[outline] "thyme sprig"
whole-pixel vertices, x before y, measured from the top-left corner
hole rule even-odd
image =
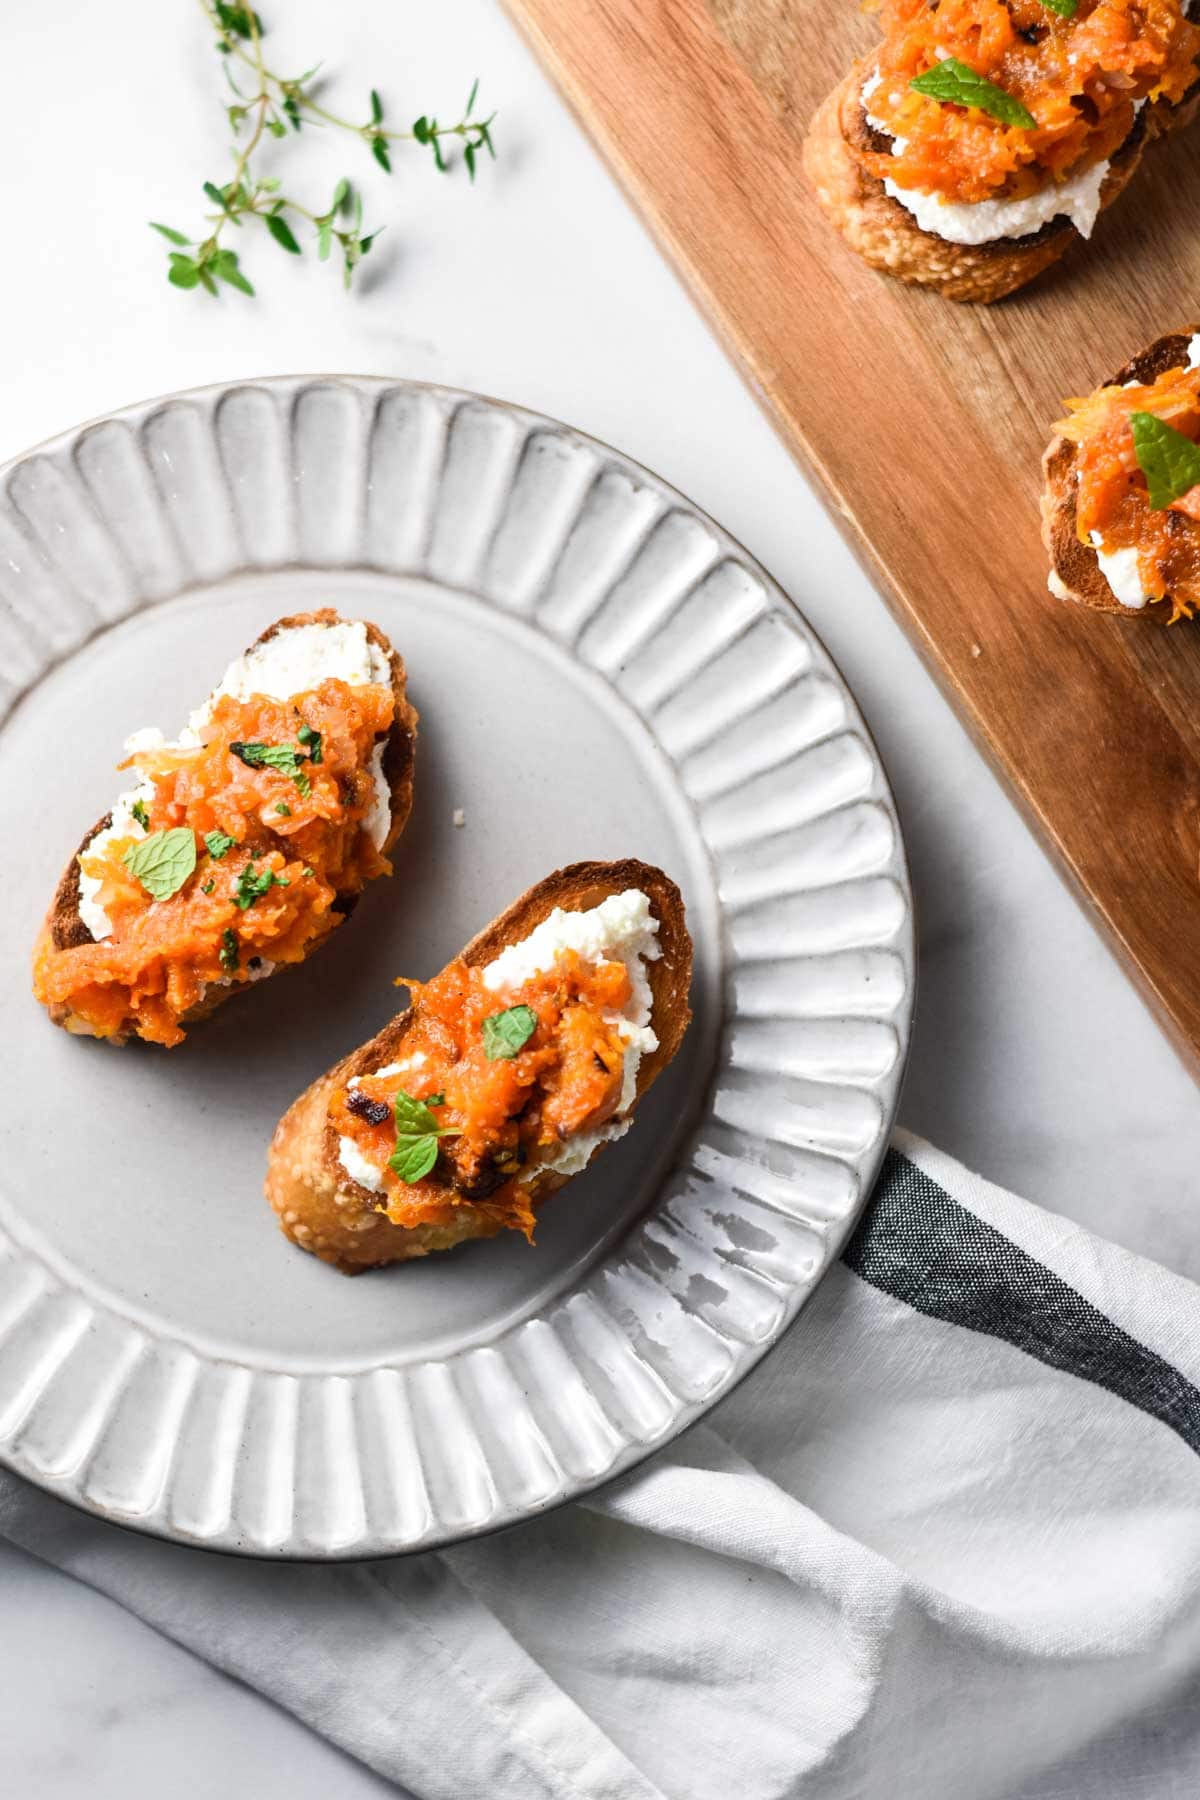
[[[202,190],[215,209],[205,216],[206,231],[195,237],[155,220],[151,225],[172,247],[168,253],[168,280],[181,290],[202,289],[217,296],[221,282],[251,297],[256,292],[225,237],[228,228],[242,229],[250,221],[259,221],[275,244],[289,255],[301,255],[304,249],[296,228],[311,227],[319,261],[329,260],[337,247],[347,288],[358,265],[371,249],[381,228],[363,234],[362,195],[345,176],[337,182],[325,211],[315,211],[284,191],[280,177],[259,175],[251,163],[266,138],[285,139],[308,124],[339,129],[360,138],[381,170],[392,173],[391,146],[410,142],[428,150],[439,173],[453,166],[447,152],[457,138],[469,179],[474,182],[481,151],[496,157],[491,129],[496,115],[475,117],[479,83],[474,81],[461,119],[450,125],[439,124],[435,115],[421,114],[407,130],[392,130],[385,121],[384,103],[377,88],[370,89],[367,117],[360,121],[338,115],[319,103],[314,89],[320,63],[297,76],[282,75],[265,65],[263,50],[265,28],[259,14],[240,0],[197,0],[212,30],[233,98],[224,109],[233,140],[234,171],[224,184],[206,180]]]

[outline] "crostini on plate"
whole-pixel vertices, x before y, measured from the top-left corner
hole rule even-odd
[[[180,1043],[189,1025],[247,986],[307,957],[344,918],[367,882],[391,871],[387,858],[411,810],[417,714],[407,700],[404,665],[378,627],[325,609],[287,617],[270,626],[229,670],[174,743],[155,730],[137,731],[125,744],[137,780],[87,834],[60,881],[34,953],[34,992],[54,1021],[74,1033],[121,1043],[133,1035],[168,1047]]]
[[[1123,191],[1151,138],[1190,122],[1200,102],[1200,29],[1179,0],[882,0],[883,43],[857,64],[816,113],[803,151],[806,169],[820,203],[842,235],[870,265],[959,301],[991,302],[1023,286],[1092,232],[1098,214]]]
[[[428,983],[409,982],[409,1008],[313,1084],[281,1119],[270,1148],[266,1192],[287,1237],[348,1274],[515,1229],[531,1238],[536,1207],[628,1129],[638,1101],[677,1052],[688,1023],[692,950],[679,891],[663,872],[639,861],[579,863],[559,870],[526,892]]]
[[[1043,537],[1051,560],[1050,591],[1097,610],[1164,624],[1192,615],[1200,605],[1200,325],[1193,324],[1158,339],[1086,399],[1068,401],[1070,415],[1060,422],[1042,461],[1045,479],[1042,501]]]

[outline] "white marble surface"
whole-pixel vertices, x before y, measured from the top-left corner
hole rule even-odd
[[[1200,1153],[1200,1114],[1194,1085],[1019,820],[613,182],[492,0],[447,0],[425,7],[303,0],[262,5],[289,62],[330,58],[338,97],[354,107],[373,80],[404,111],[452,109],[478,71],[484,100],[501,108],[501,160],[473,191],[403,158],[391,185],[350,147],[313,134],[302,155],[321,185],[346,166],[367,178],[371,215],[388,223],[364,291],[347,302],[330,272],[262,245],[248,259],[260,300],[179,295],[162,283],[160,247],[143,220],[190,221],[202,178],[224,175],[218,75],[196,10],[161,0],[130,0],[117,12],[88,0],[58,0],[55,6],[8,8],[0,28],[0,107],[7,153],[0,161],[0,208],[7,223],[3,312],[6,359],[0,457],[136,397],[232,376],[299,370],[404,373],[491,392],[564,418],[623,447],[697,499],[763,560],[817,626],[858,693],[892,774],[906,826],[919,908],[922,994],[904,1120],[994,1178],[1192,1276],[1200,1277],[1200,1228],[1192,1202]],[[253,1791],[261,1799],[372,1795],[385,1786],[256,1697],[203,1667],[107,1602],[15,1552],[0,1550],[0,1794],[48,1799]]]

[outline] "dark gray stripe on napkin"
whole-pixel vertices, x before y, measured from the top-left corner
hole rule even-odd
[[[1007,1341],[1051,1367],[1097,1384],[1165,1423],[1200,1455],[1200,1390],[1165,1360],[1135,1340],[1064,1281],[964,1207],[897,1151],[889,1151],[868,1209],[842,1255],[849,1268],[867,1282],[932,1317]]]

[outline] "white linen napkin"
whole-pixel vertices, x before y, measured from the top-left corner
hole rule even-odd
[[[784,1800],[1075,1800],[1137,1795],[1195,1800],[1200,1765],[1200,1289],[982,1181],[916,1139],[899,1135],[859,1231],[794,1327],[738,1391],[665,1453],[590,1499],[508,1533],[423,1557],[326,1568],[256,1564],[137,1538],[75,1512],[8,1475],[0,1476],[0,1533],[107,1594],[180,1643],[250,1684],[421,1800]]]

